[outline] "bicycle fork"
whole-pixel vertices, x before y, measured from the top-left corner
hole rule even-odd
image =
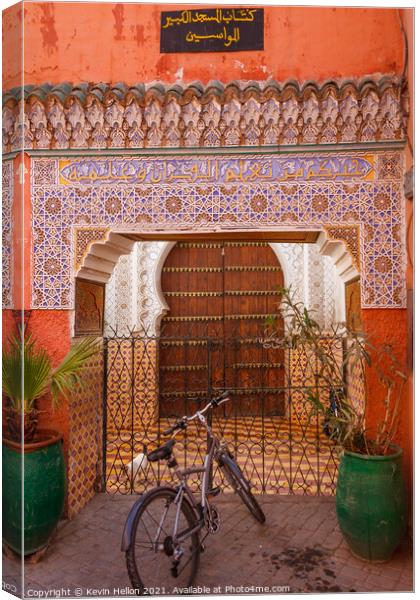
[[[180,542],[177,535],[181,508],[183,497],[183,488],[181,486],[174,500],[168,498],[165,509],[160,520],[154,542],[155,553],[159,550],[163,550],[168,557],[173,556],[171,571],[174,577],[178,577],[178,567],[184,552]],[[172,535],[167,535],[163,541],[163,545],[157,543],[164,528],[164,523],[172,502],[176,507],[176,512],[174,525]]]

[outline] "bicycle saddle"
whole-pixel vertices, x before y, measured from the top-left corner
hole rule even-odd
[[[147,459],[151,462],[166,459],[170,457],[172,452],[172,449],[176,442],[175,439],[171,439],[156,449],[147,454]]]

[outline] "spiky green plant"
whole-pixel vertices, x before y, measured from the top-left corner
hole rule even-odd
[[[274,319],[268,320],[263,346],[297,350],[300,349],[309,356],[307,367],[316,385],[306,389],[306,397],[312,406],[313,412],[321,415],[328,423],[333,441],[342,448],[365,454],[386,455],[398,428],[402,392],[407,378],[403,368],[398,362],[391,348],[387,345],[376,347],[363,333],[351,331],[343,322],[330,327],[328,331],[323,330],[301,301],[296,303],[291,289],[280,288],[281,300],[278,307],[284,319],[284,331],[279,336],[273,327]],[[366,368],[371,369],[384,389],[383,405],[384,415],[375,432],[367,431],[365,425],[365,405],[362,411],[356,410],[347,392],[347,376],[360,378],[360,387],[364,387]],[[332,414],[330,408],[325,402],[325,390],[338,400],[339,408],[336,414]]]
[[[10,405],[13,409],[22,413],[28,413],[35,408],[36,400],[43,396],[50,390],[54,407],[58,404],[60,396],[67,396],[76,384],[80,382],[80,374],[88,359],[99,351],[99,346],[95,337],[87,337],[73,345],[63,360],[57,367],[53,368],[51,359],[43,348],[37,347],[32,335],[18,333],[12,336],[2,354],[2,381],[3,393],[8,397]]]

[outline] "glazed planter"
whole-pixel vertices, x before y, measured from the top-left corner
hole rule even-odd
[[[21,445],[3,438],[3,541],[16,552],[21,555],[31,554],[45,547],[54,531],[63,512],[66,489],[65,465],[62,444],[62,435],[54,430],[38,430],[32,443],[25,443],[23,454]],[[22,480],[23,478],[24,496],[23,521],[22,521]]]
[[[339,525],[345,539],[354,555],[364,560],[378,562],[384,562],[389,560],[405,534],[407,517],[405,489],[402,472],[402,449],[392,445],[390,454],[386,456],[371,456],[345,451],[340,462],[337,486],[336,507]]]

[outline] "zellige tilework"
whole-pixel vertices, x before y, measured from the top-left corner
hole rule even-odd
[[[358,153],[353,152],[322,155],[312,154],[280,156],[275,155],[159,158],[121,158],[47,159],[34,158],[32,164],[33,227],[34,241],[33,250],[34,272],[32,298],[32,308],[72,308],[73,265],[80,262],[79,249],[75,247],[76,231],[82,229],[137,232],[152,231],[200,231],[257,229],[268,230],[297,228],[330,230],[334,239],[343,239],[361,269],[362,308],[399,308],[405,306],[403,223],[402,188],[403,158],[399,152]]]

